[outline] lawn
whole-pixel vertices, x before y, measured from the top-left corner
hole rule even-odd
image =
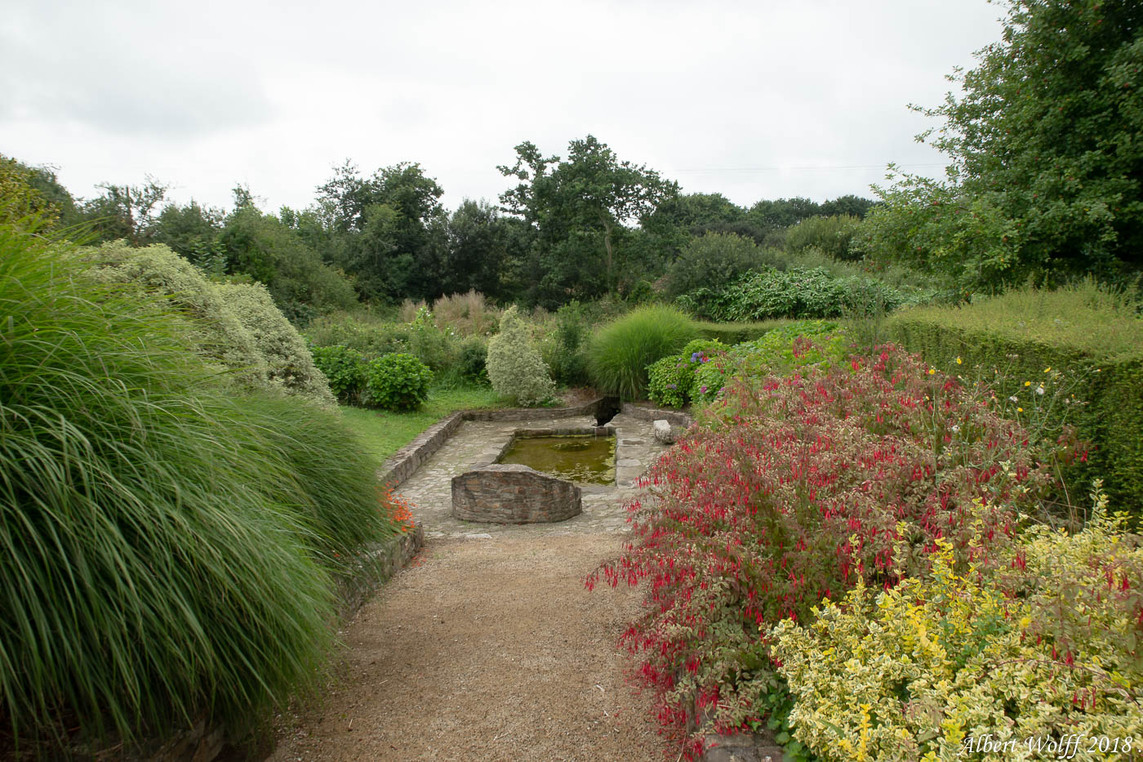
[[[498,407],[503,405],[499,397],[489,388],[469,388],[433,389],[424,405],[417,411],[401,413],[371,410],[346,406],[341,407],[343,421],[358,437],[365,451],[382,462],[430,426],[450,414],[459,410]]]

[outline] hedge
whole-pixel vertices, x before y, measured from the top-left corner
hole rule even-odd
[[[1012,400],[1018,413],[1032,416],[1032,409],[1024,410],[1025,400],[1037,401],[1034,394],[1049,376],[1060,380],[1068,393],[1056,404],[1042,406],[1038,423],[1049,432],[1068,422],[1077,428],[1079,436],[1093,444],[1086,462],[1074,463],[1063,473],[1070,495],[1086,495],[1092,478],[1102,477],[1111,500],[1137,514],[1143,513],[1143,375],[1143,322],[1130,304],[1089,282],[1052,292],[1026,288],[958,307],[919,307],[890,317],[885,326],[891,339],[920,354],[933,366],[954,372],[975,368],[989,377],[999,400]]]

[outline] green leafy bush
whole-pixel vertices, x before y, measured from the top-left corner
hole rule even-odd
[[[797,251],[813,248],[837,260],[850,260],[861,259],[862,253],[850,245],[861,226],[861,219],[851,215],[836,215],[832,216],[816,216],[805,219],[786,231],[785,248]]]
[[[487,372],[494,391],[524,406],[537,406],[549,401],[555,396],[555,385],[539,351],[533,343],[528,328],[514,306],[504,312],[501,318],[500,332],[489,340],[487,360]]]
[[[353,349],[339,345],[314,347],[310,350],[316,367],[326,377],[331,391],[340,402],[351,404],[359,403],[365,386],[367,361],[361,353]]]
[[[0,327],[0,606],[0,713],[11,737],[24,739],[34,754],[46,744],[131,742],[181,728],[199,716],[237,726],[316,679],[331,642],[335,593],[331,572],[365,540],[382,536],[389,526],[376,497],[374,469],[329,413],[302,401],[239,393],[219,379],[217,367],[194,352],[186,317],[170,312],[171,302],[87,278],[86,262],[68,250],[0,226],[0,314],[9,316]]]
[[[417,358],[411,355],[400,353],[391,353],[377,358],[369,362],[366,370],[365,401],[366,406],[395,411],[413,410],[417,408],[428,398],[428,392],[433,376],[431,369]]]
[[[959,757],[984,758],[982,741],[1006,758],[1036,758],[1049,739],[1081,739],[1080,757],[1093,752],[1134,757],[1143,729],[1143,709],[1136,697],[1143,675],[1136,639],[1139,618],[1143,615],[1143,547],[1125,531],[1126,525],[1097,508],[1093,522],[1074,536],[1038,525],[1022,536],[990,570],[974,564],[964,572],[956,566],[950,542],[939,538],[931,574],[904,579],[896,588],[872,592],[861,584],[840,605],[827,601],[809,626],[786,620],[769,632],[775,656],[796,700],[790,719],[799,740],[825,759],[906,759]],[[1102,739],[1115,747],[1088,746]],[[987,539],[978,534],[974,541],[981,547]],[[1070,756],[1063,750],[1043,756]]]
[[[717,290],[731,285],[752,270],[764,265],[763,252],[752,239],[730,233],[707,233],[701,236],[691,238],[679,253],[678,258],[671,264],[666,277],[666,294],[673,299],[703,288]]]
[[[278,309],[266,288],[260,284],[227,283],[218,285],[217,289],[224,301],[253,338],[256,346],[266,359],[270,384],[289,393],[304,396],[325,405],[333,405],[335,401],[326,379],[315,367],[311,353],[299,333]]]
[[[542,351],[557,383],[566,386],[582,386],[589,383],[585,351],[590,329],[590,322],[587,309],[577,301],[561,306],[557,312],[555,330],[544,345]]]
[[[478,336],[472,336],[461,343],[457,364],[457,372],[462,383],[480,386],[486,386],[490,384],[487,371],[487,359],[488,349],[487,342]]]
[[[686,343],[698,336],[698,330],[693,320],[675,308],[662,306],[640,307],[596,331],[588,347],[588,370],[596,387],[601,393],[617,395],[625,399],[640,399],[645,394],[648,382],[647,367],[665,356],[679,352]]]
[[[696,367],[694,380],[690,394],[691,400],[709,402],[717,398],[729,379],[735,376],[754,376],[788,372],[794,369],[810,366],[820,366],[827,369],[847,355],[848,343],[838,324],[830,321],[796,321],[773,329],[754,341],[741,343],[720,354],[712,354],[709,361]]]
[[[705,339],[700,339],[688,343],[680,355],[663,358],[648,367],[648,396],[651,401],[670,407],[681,407],[692,400],[692,392],[697,370],[716,355],[725,351],[726,347],[719,342]]]

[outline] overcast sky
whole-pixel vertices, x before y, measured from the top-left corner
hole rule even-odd
[[[0,154],[53,167],[73,195],[92,197],[97,183],[132,184],[149,174],[172,187],[171,198],[230,208],[232,186],[247,184],[267,211],[308,206],[334,166],[350,159],[366,174],[400,161],[418,162],[445,190],[444,204],[453,209],[464,197],[493,200],[510,185],[495,166],[515,163],[514,145],[529,139],[547,154],[565,155],[569,140],[593,134],[624,159],[657,170],[689,192],[721,192],[737,204],[802,195],[820,201],[851,193],[868,197],[890,161],[916,173],[942,174],[943,156],[913,138],[929,124],[906,105],[937,105],[953,85],[944,79],[957,66],[972,68],[974,52],[1000,38],[1002,7],[982,0],[713,0],[673,0],[370,2],[342,0],[197,0],[3,0],[0,15]]]

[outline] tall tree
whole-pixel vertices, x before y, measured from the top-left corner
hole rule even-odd
[[[146,183],[133,185],[100,184],[103,194],[81,204],[81,215],[90,228],[92,234],[99,242],[124,239],[136,246],[149,242],[154,221],[170,187],[147,175]]]
[[[882,194],[887,206],[872,213],[871,247],[951,273],[967,285],[1023,278],[1028,273],[1061,274],[1139,269],[1143,264],[1143,5],[1136,0],[1009,0],[1002,39],[978,52],[978,67],[950,77],[962,86],[960,95],[949,94],[939,107],[917,110],[945,121],[939,132],[922,135],[953,161],[947,181],[932,183],[905,176]]]
[[[603,292],[615,293],[619,287],[618,271],[620,266],[629,264],[631,255],[645,247],[622,246],[632,240],[631,229],[649,217],[661,203],[678,195],[678,184],[663,179],[657,171],[619,159],[608,146],[590,135],[583,139],[570,141],[567,159],[544,157],[530,141],[516,147],[517,161],[514,167],[499,166],[503,175],[521,180],[518,185],[500,196],[505,209],[536,227],[538,256],[546,260],[551,297],[560,302],[573,298],[593,298]]]

